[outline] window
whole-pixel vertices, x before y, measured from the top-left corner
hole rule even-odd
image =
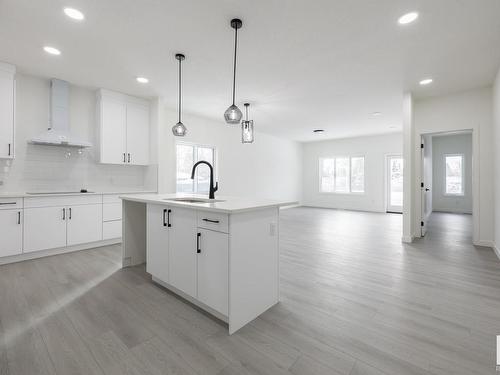
[[[464,159],[463,155],[456,154],[454,155],[445,155],[445,195],[464,195]]]
[[[320,175],[320,192],[333,193],[364,193],[364,157],[339,157],[335,158],[321,158],[319,167]]]
[[[176,191],[179,193],[208,193],[210,181],[210,172],[208,166],[204,165],[198,166],[196,172],[195,179],[191,180],[191,173],[193,165],[197,162],[203,160],[208,161],[215,168],[215,148],[210,146],[205,146],[193,144],[181,143],[176,143]]]

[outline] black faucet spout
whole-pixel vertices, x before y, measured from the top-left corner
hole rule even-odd
[[[209,199],[215,199],[215,193],[218,189],[218,182],[214,183],[213,167],[209,162],[205,161],[201,160],[203,161],[199,161],[193,165],[191,176],[191,179],[194,179],[196,169],[198,165],[203,164],[207,165],[209,167],[210,171],[210,180],[209,195]]]

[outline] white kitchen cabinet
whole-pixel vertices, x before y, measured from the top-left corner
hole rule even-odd
[[[126,163],[126,155],[127,151],[126,138],[126,104],[124,101],[114,98],[105,97],[101,99],[100,106],[100,121],[101,125],[100,138],[100,162],[110,164],[122,164]]]
[[[17,210],[0,210],[0,257],[16,255],[22,253],[23,239],[23,209]]]
[[[197,254],[197,214],[195,210],[176,207],[171,209],[169,221],[171,226],[169,230],[169,283],[176,288],[192,297],[196,298],[197,288],[197,274],[196,270]]]
[[[68,207],[67,210],[67,246],[93,242],[102,240],[102,204],[91,204],[89,205],[84,205]]]
[[[15,72],[15,67],[8,64],[2,63],[0,61],[0,158],[13,159],[15,151]]]
[[[138,165],[149,165],[149,129],[150,125],[149,114],[149,102],[145,100],[114,92],[107,90],[100,90],[98,94],[98,112],[100,153],[99,162],[107,164]]]
[[[228,245],[229,238],[228,234],[205,229],[198,228],[199,240],[197,259],[197,286],[198,288],[197,299],[209,307],[226,316],[228,315]]]
[[[147,250],[146,271],[155,277],[165,282],[169,282],[169,241],[168,212],[168,206],[152,205],[147,205]]]
[[[67,207],[48,207],[24,208],[24,253],[66,246],[66,227]]]
[[[149,165],[149,106],[138,103],[129,102],[127,105],[127,163],[135,165]]]

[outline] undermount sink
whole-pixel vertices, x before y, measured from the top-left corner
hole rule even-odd
[[[188,203],[207,203],[224,202],[224,200],[213,199],[203,198],[185,197],[182,197],[178,198],[169,198],[163,199],[167,201],[172,201]]]

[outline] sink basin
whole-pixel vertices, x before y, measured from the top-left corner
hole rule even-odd
[[[224,202],[224,200],[212,199],[205,198],[185,197],[182,197],[178,198],[168,198],[163,200],[170,201],[180,202],[189,203],[199,203],[199,204],[203,203],[207,203]]]

